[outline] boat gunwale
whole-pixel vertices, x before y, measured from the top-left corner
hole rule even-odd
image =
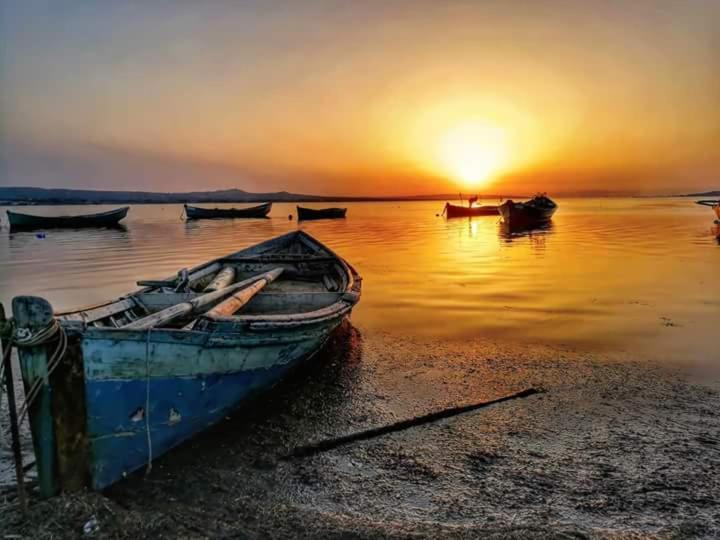
[[[296,236],[303,244],[312,249],[322,249],[335,259],[347,277],[347,284],[344,290],[337,291],[338,300],[322,308],[310,311],[281,314],[236,315],[219,318],[214,322],[225,323],[233,323],[247,327],[253,330],[269,330],[316,324],[332,318],[345,315],[360,299],[362,278],[352,266],[328,247],[303,231],[295,230],[247,247],[230,254],[210,260],[188,269],[190,277],[215,264],[223,262],[231,262],[233,258],[247,251],[259,251],[258,256],[263,252],[263,248],[271,248],[275,244]],[[143,305],[137,297],[140,294],[158,290],[160,287],[148,286],[122,296],[114,300],[79,309],[67,310],[55,313],[56,317],[65,317],[108,306],[131,299],[139,305]],[[67,327],[81,327],[83,331],[102,332],[134,332],[145,337],[149,330],[134,330],[111,327],[86,326],[86,320],[60,320]],[[153,332],[163,331],[190,332],[208,334],[212,332],[187,329],[153,328]],[[173,280],[177,276],[170,276],[165,281]],[[223,334],[232,335],[237,332],[230,331]]]

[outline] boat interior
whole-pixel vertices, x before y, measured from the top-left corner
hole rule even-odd
[[[101,328],[134,328],[139,320],[180,304],[197,300],[211,291],[214,280],[222,274],[233,276],[222,285],[226,287],[261,275],[275,269],[282,268],[282,272],[274,281],[264,284],[259,292],[237,311],[234,317],[252,320],[273,316],[311,312],[335,304],[352,286],[354,274],[344,261],[302,232],[294,232],[188,270],[184,269],[171,279],[138,281],[144,288],[111,302],[78,310],[55,314],[64,324]],[[224,299],[227,295],[158,327],[191,329],[193,321]]]

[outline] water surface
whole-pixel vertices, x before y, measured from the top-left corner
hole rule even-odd
[[[137,279],[161,278],[300,226],[347,258],[364,276],[363,298],[352,315],[352,325],[343,325],[314,363],[266,396],[261,407],[250,404],[202,436],[194,438],[155,462],[150,477],[140,471],[102,496],[87,494],[76,504],[33,504],[34,519],[16,518],[7,531],[25,536],[78,530],[95,515],[104,534],[128,536],[290,536],[303,529],[320,536],[347,534],[366,536],[516,536],[599,535],[717,536],[720,487],[717,447],[720,359],[717,354],[720,295],[717,274],[720,252],[711,212],[683,199],[559,199],[560,208],[550,227],[532,231],[508,231],[493,217],[451,220],[436,216],[443,206],[438,202],[350,204],[346,221],[288,222],[293,205],[275,205],[269,220],[182,222],[180,206],[133,206],[124,230],[47,231],[43,239],[32,233],[0,234],[0,301],[21,293],[46,295],[58,310],[105,300],[133,290]],[[448,407],[496,398],[531,386],[547,390],[544,394],[346,446],[305,459],[281,459],[295,446],[417,416]],[[12,480],[9,441],[0,438],[0,484]],[[94,212],[98,207],[36,208],[33,212]],[[29,435],[25,429],[25,450],[31,453]]]
[[[558,212],[550,226],[534,231],[507,231],[495,217],[448,219],[435,215],[442,209],[442,202],[350,203],[346,220],[299,223],[287,219],[295,205],[275,203],[269,220],[182,221],[180,205],[133,205],[122,229],[49,230],[43,239],[33,232],[9,233],[5,227],[0,236],[0,300],[7,305],[15,294],[35,294],[47,297],[58,310],[103,301],[135,289],[135,280],[167,277],[177,271],[300,227],[320,239],[356,266],[364,278],[363,298],[353,315],[353,323],[363,331],[459,340],[486,337],[501,340],[566,344],[594,349],[617,349],[652,358],[707,359],[713,355],[712,343],[720,318],[720,285],[717,278],[720,250],[710,212],[686,199],[560,199]],[[25,208],[29,213],[48,214],[96,212],[111,208],[103,206],[37,207]]]

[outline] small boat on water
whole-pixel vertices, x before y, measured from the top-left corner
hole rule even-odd
[[[447,218],[467,217],[478,216],[498,216],[498,206],[491,205],[471,206],[467,207],[455,205],[449,203],[445,203],[444,212]]]
[[[30,396],[29,414],[42,496],[84,488],[103,489],[155,459],[192,436],[224,418],[228,412],[249,397],[268,390],[292,370],[314,355],[351,311],[361,296],[361,278],[351,265],[304,231],[295,231],[183,271],[172,279],[137,282],[146,287],[107,303],[82,309],[55,313],[46,299],[27,296],[13,298],[13,312],[21,343],[17,343],[23,380]]]
[[[502,217],[504,222],[514,225],[526,225],[545,222],[549,221],[557,210],[557,204],[544,194],[539,194],[529,200],[524,202],[515,202],[511,200],[506,201],[498,207],[499,212]]]
[[[120,221],[125,218],[129,210],[129,206],[101,213],[80,215],[62,216],[41,216],[28,214],[7,210],[7,214],[11,230],[24,230],[58,228],[108,227],[117,226]]]
[[[718,200],[704,200],[696,201],[696,204],[707,206],[711,207],[714,211],[719,221],[720,219],[720,199]]]
[[[341,219],[346,217],[347,208],[334,208],[314,209],[298,206],[297,205],[298,220],[307,220],[330,219]]]
[[[271,209],[273,203],[269,202],[260,205],[247,208],[216,208],[210,209],[192,206],[185,204],[184,207],[187,219],[213,219],[236,218],[266,218]]]

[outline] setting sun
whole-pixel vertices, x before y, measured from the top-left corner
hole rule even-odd
[[[455,180],[470,188],[477,188],[489,183],[505,164],[507,153],[504,134],[499,128],[476,122],[469,122],[455,126],[442,135],[439,145],[439,158],[443,169]]]

